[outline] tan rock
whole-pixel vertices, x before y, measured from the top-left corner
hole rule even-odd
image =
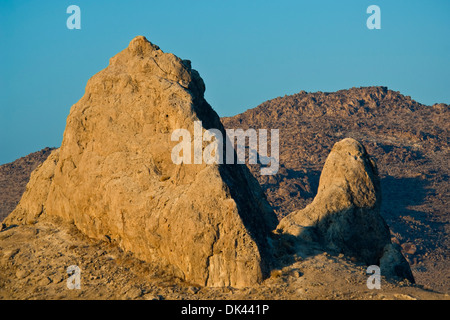
[[[32,172],[31,176],[21,200],[13,212],[4,221],[6,225],[25,223],[33,223],[45,210],[44,204],[46,203],[50,186],[53,180],[55,168],[59,158],[59,149],[57,149],[52,151],[45,162],[40,165]]]
[[[172,131],[182,128],[189,130],[193,136],[194,121],[202,121],[203,127],[224,130],[219,118],[202,96],[206,87],[197,72],[191,68],[190,62],[164,52],[141,36],[132,40],[127,48],[112,58],[108,67],[95,75],[88,81],[84,96],[72,107],[68,117],[61,148],[53,153],[33,174],[25,194],[16,210],[7,218],[6,223],[28,222],[43,214],[61,216],[89,236],[98,239],[107,237],[144,260],[169,266],[176,276],[196,284],[213,286],[228,285],[241,287],[260,282],[269,271],[271,256],[267,238],[277,221],[258,184],[245,165],[174,164],[171,159],[171,150],[177,143],[171,141]]]
[[[392,253],[397,249],[391,245],[389,228],[380,214],[381,196],[381,189],[375,162],[367,153],[363,145],[354,139],[348,138],[340,141],[334,145],[324,165],[320,178],[318,192],[312,203],[302,210],[293,212],[281,220],[277,229],[279,233],[289,234],[308,242],[318,242],[337,253],[342,253],[370,265],[378,265],[386,250],[392,258],[385,258],[382,269],[388,274],[394,276],[406,277],[413,281],[410,269],[397,273],[394,269],[401,263],[403,270],[407,264],[400,252]],[[393,263],[385,263],[389,260]]]

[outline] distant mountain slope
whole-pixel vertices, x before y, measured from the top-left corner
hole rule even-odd
[[[30,177],[31,172],[46,159],[51,152],[52,148],[46,148],[39,151],[35,152],[16,160],[13,162],[6,164],[0,166],[0,222],[16,207],[25,189],[27,183]]]
[[[425,283],[435,288],[450,288],[449,259],[450,246],[449,235],[449,222],[450,212],[447,205],[450,201],[449,182],[449,170],[450,106],[445,104],[424,105],[385,87],[362,87],[329,93],[321,92],[307,93],[303,91],[297,94],[275,98],[241,114],[221,119],[226,128],[280,129],[280,170],[276,176],[260,176],[257,164],[249,166],[262,185],[269,200],[280,218],[292,211],[306,206],[316,194],[320,172],[327,156],[334,143],[346,137],[358,139],[376,159],[382,182],[383,201],[382,213],[393,232],[393,239],[403,245],[406,255],[413,266],[418,283]]]

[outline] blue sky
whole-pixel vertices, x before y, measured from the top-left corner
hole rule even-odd
[[[421,103],[428,104],[439,102],[450,103],[450,0],[363,0],[269,1],[231,0],[127,1],[73,0],[42,1],[0,0],[0,164],[9,162],[47,146],[58,147],[62,139],[66,118],[72,105],[82,97],[87,80],[94,74],[107,66],[109,58],[125,48],[133,37],[142,34],[166,52],[171,52],[184,59],[190,59],[206,83],[206,98],[221,117],[240,113],[269,99],[302,91],[333,91],[360,86],[383,85],[409,96]],[[374,4],[381,8],[381,30],[370,30],[366,27],[367,7]],[[81,8],[81,30],[70,30],[66,27],[67,7],[73,4]]]

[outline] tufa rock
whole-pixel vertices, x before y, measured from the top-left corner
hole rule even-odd
[[[59,159],[59,149],[54,149],[44,162],[37,167],[31,174],[30,179],[27,185],[21,200],[13,212],[5,219],[5,223],[10,225],[16,223],[29,224],[34,223],[39,216],[44,213],[45,209],[44,205],[48,197],[49,190],[53,180],[55,169]]]
[[[381,196],[380,182],[375,162],[367,153],[362,144],[350,137],[335,144],[327,158],[320,177],[318,192],[312,203],[302,210],[293,212],[281,220],[277,228],[277,232],[295,236],[300,240],[318,242],[324,247],[337,253],[341,253],[354,258],[369,265],[381,265],[382,274],[388,276],[397,276],[414,281],[409,266],[399,250],[391,244],[389,228],[380,214]]]
[[[171,150],[178,142],[171,142],[171,134],[176,129],[188,129],[193,137],[194,121],[202,121],[204,129],[215,128],[225,132],[218,116],[204,99],[205,86],[197,71],[192,69],[190,62],[164,52],[140,35],[130,42],[129,47],[110,59],[109,66],[92,77],[87,84],[85,94],[70,110],[62,144],[32,175],[26,191],[17,207],[6,220],[7,224],[32,222],[44,215],[59,216],[72,223],[85,234],[96,239],[109,239],[144,260],[165,265],[176,276],[198,285],[245,287],[259,282],[269,273],[271,258],[268,237],[277,224],[277,220],[260,187],[245,165],[174,164],[171,159]]]
[[[26,185],[29,181],[31,173],[50,155],[52,148],[47,147],[39,151],[30,154],[24,157],[18,159],[10,163],[0,165],[0,222],[2,222],[6,216],[12,212],[17,205],[26,188]]]
[[[396,244],[388,244],[383,248],[383,253],[380,259],[379,263],[381,275],[382,275],[388,278],[394,278],[407,279],[413,283],[415,282],[409,265],[405,258],[401,252],[401,247]]]

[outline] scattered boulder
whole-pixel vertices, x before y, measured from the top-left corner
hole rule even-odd
[[[312,203],[302,210],[292,212],[281,220],[277,228],[278,233],[292,235],[304,241],[311,242],[317,242],[329,250],[346,255],[369,265],[379,265],[385,271],[385,275],[394,275],[414,281],[409,266],[398,248],[391,244],[389,228],[380,214],[381,196],[380,182],[375,162],[368,154],[362,144],[351,138],[346,138],[336,143],[328,156],[323,168],[319,183],[318,192]]]
[[[410,267],[407,261],[403,255],[401,251],[401,247],[396,244],[387,244],[384,248],[379,264],[382,275],[388,278],[396,278],[407,279],[414,283],[414,278],[411,271]]]
[[[417,246],[415,244],[411,243],[403,243],[401,246],[402,250],[407,254],[408,254],[412,255],[416,253],[417,250]]]

